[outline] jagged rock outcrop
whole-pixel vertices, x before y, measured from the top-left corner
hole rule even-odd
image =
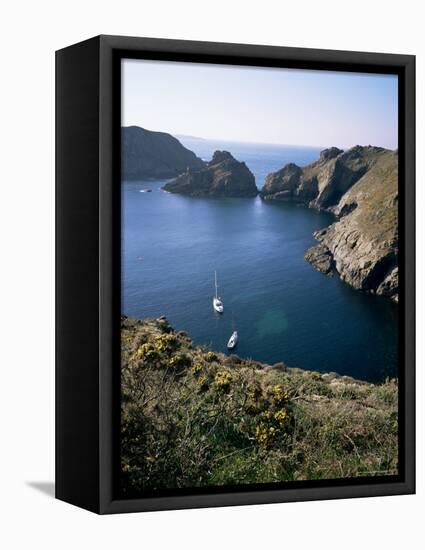
[[[121,156],[122,162],[122,180],[155,179],[162,179],[175,177],[188,169],[201,169],[205,164],[193,152],[186,148],[174,137],[167,133],[151,131],[135,126],[121,128],[122,144]]]
[[[335,214],[337,220],[328,227],[313,234],[320,243],[306,252],[305,259],[325,275],[336,271],[342,279],[354,288],[391,297],[394,301],[398,301],[398,269],[397,264],[398,244],[398,156],[396,152],[377,147],[365,147],[357,146],[344,152],[334,147],[323,151],[317,161],[303,168],[290,164],[268,176],[261,194],[265,200],[289,200],[299,202],[313,208],[324,209]]]
[[[262,197],[267,200],[290,200],[303,203],[312,207],[329,210],[336,206],[346,191],[364,175],[380,154],[384,154],[386,150],[378,147],[366,147],[356,146],[346,151],[333,147],[322,151],[318,160],[302,168],[294,164],[289,164],[277,172],[268,175],[261,193]]]
[[[216,151],[211,161],[207,163],[205,167],[199,170],[188,170],[173,181],[165,185],[163,189],[169,192],[182,194],[194,197],[255,197],[258,193],[254,176],[244,162],[238,162],[228,151]]]
[[[334,268],[334,264],[333,257],[329,249],[326,245],[320,243],[314,246],[307,250],[304,256],[307,261],[313,265],[319,271],[327,275],[332,273]]]

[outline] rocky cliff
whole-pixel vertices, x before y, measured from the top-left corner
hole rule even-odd
[[[189,169],[174,180],[164,186],[164,190],[174,193],[178,193],[194,197],[255,197],[258,193],[254,176],[244,162],[238,162],[228,151],[216,151],[213,156],[212,160],[203,167],[199,169]]]
[[[151,131],[135,126],[121,128],[122,136],[122,179],[127,180],[133,180],[151,178],[158,179],[174,177],[189,169],[201,169],[205,164],[193,152],[187,149],[174,137],[166,133]]]
[[[327,274],[336,271],[343,280],[357,289],[391,297],[394,301],[398,301],[398,156],[396,152],[377,147],[365,147],[357,146],[344,152],[336,148],[325,149],[317,161],[303,168],[290,164],[268,176],[261,194],[264,199],[293,201],[334,213],[336,221],[325,229],[314,233],[319,244],[306,252],[305,258],[320,271]]]

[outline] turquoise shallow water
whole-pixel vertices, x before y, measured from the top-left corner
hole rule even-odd
[[[226,343],[234,327],[239,331],[239,340],[236,351],[239,355],[270,363],[282,361],[291,366],[320,371],[333,371],[372,381],[378,381],[397,374],[397,306],[382,298],[364,295],[350,288],[335,277],[326,277],[314,270],[304,259],[304,251],[314,243],[312,232],[331,223],[330,215],[290,204],[263,202],[259,199],[195,199],[167,193],[160,190],[165,181],[122,182],[122,308],[124,314],[141,318],[166,315],[176,329],[188,331],[195,343],[206,344],[215,350],[226,351]],[[189,143],[181,140],[201,157],[208,159],[216,148],[226,148],[237,158],[246,162],[256,177],[257,184],[260,188],[266,174],[291,161],[306,165],[317,157],[318,149],[209,142],[194,140]],[[212,310],[215,268],[218,274],[219,287],[225,310],[221,317]],[[151,193],[139,192],[151,188]]]

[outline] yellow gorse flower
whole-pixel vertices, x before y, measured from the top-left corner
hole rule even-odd
[[[283,409],[278,410],[274,415],[274,419],[282,426],[286,423],[287,414],[286,410],[282,408]]]
[[[275,437],[277,431],[275,427],[269,426],[263,422],[260,422],[256,427],[255,435],[260,445],[266,450],[272,443]]]
[[[269,390],[273,401],[278,404],[282,403],[288,399],[288,395],[283,385],[281,384],[277,384],[272,386]]]
[[[202,364],[198,362],[193,365],[191,369],[191,372],[196,375],[200,373],[203,369],[203,368]]]
[[[163,352],[169,352],[173,350],[176,346],[178,342],[176,335],[172,334],[164,334],[156,336],[153,340],[153,343],[158,351]]]
[[[214,383],[219,387],[228,387],[230,384],[232,380],[232,376],[229,372],[225,371],[218,371],[215,376]]]
[[[139,361],[149,360],[153,360],[158,357],[158,353],[155,347],[152,343],[145,343],[139,348],[134,352],[130,358],[130,360],[138,362]]]

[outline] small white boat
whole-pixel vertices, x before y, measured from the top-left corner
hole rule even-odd
[[[234,331],[231,336],[227,344],[228,349],[232,349],[236,346],[238,338],[238,332],[236,331]]]
[[[223,303],[221,299],[218,295],[217,279],[216,272],[215,270],[215,295],[213,299],[213,307],[215,311],[219,313],[223,313],[224,308]]]
[[[213,302],[213,306],[216,312],[217,311],[219,313],[223,313],[224,308],[223,305],[222,301],[218,297],[214,297]]]

